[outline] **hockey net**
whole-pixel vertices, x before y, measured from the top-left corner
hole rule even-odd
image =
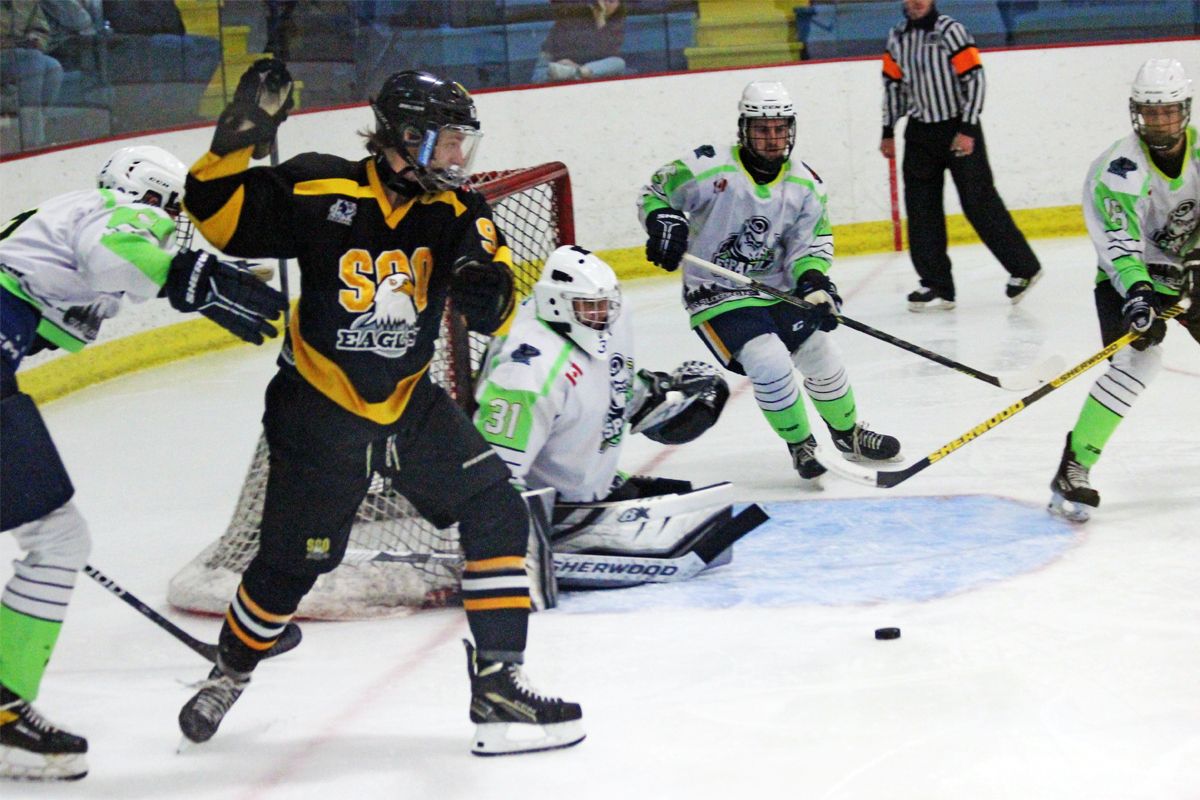
[[[386,478],[376,474],[355,519],[345,560],[335,570],[321,576],[299,607],[298,616],[317,619],[362,619],[405,614],[418,607],[440,606],[457,600],[463,564],[456,525],[439,530],[420,516],[406,499],[391,489]],[[569,174],[564,164],[555,162],[529,168],[481,173],[472,176],[471,183],[490,202],[496,222],[505,235],[512,250],[516,291],[523,297],[530,292],[548,255],[558,246],[574,243],[573,213]],[[169,583],[168,600],[176,608],[204,613],[223,613],[239,583],[241,574],[257,552],[268,470],[267,445],[261,435],[227,531],[180,570]],[[429,373],[467,411],[472,406],[472,382],[489,340],[486,336],[467,332],[456,315],[447,312]]]

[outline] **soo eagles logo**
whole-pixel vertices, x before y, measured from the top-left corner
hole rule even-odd
[[[342,282],[347,288],[339,290],[339,304],[347,311],[358,315],[349,326],[338,330],[336,348],[345,351],[370,351],[387,358],[400,358],[412,347],[417,337],[419,315],[426,308],[428,283],[432,265],[432,256],[427,248],[418,248],[411,260],[401,251],[389,251],[372,260],[366,251],[352,250],[341,256],[339,272]]]

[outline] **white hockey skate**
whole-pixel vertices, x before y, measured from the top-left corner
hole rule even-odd
[[[1078,523],[1086,522],[1090,517],[1090,512],[1100,504],[1100,497],[1097,491],[1091,487],[1089,479],[1089,469],[1078,462],[1071,447],[1071,433],[1068,432],[1062,458],[1057,472],[1050,486],[1052,493],[1047,509],[1050,513]]]
[[[541,695],[533,692],[518,663],[480,661],[472,644],[464,639],[472,688],[470,717],[477,727],[471,750],[476,756],[494,756],[543,751],[571,747],[585,739],[580,705]]]

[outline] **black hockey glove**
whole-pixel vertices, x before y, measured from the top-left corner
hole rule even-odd
[[[671,208],[662,208],[650,212],[646,219],[646,228],[648,236],[646,247],[646,256],[647,260],[669,272],[677,269],[687,248],[689,228],[687,219],[679,212]]]
[[[835,287],[826,274],[814,269],[809,269],[799,277],[794,295],[820,310],[822,314],[820,329],[826,331],[833,331],[838,325],[837,315],[841,312],[842,300]]]
[[[278,127],[287,117],[294,105],[293,80],[285,64],[277,59],[260,59],[250,66],[242,76],[231,101],[219,116],[210,150],[215,154],[221,156],[254,145],[253,158],[264,158],[270,153]]]
[[[220,261],[209,252],[185,250],[174,256],[164,289],[172,307],[183,312],[198,312],[245,341],[261,345],[266,337],[274,337],[278,333],[268,320],[278,319],[287,305],[285,296],[259,279],[251,272]]]
[[[512,308],[514,289],[512,273],[506,265],[496,262],[485,264],[462,257],[455,263],[450,281],[450,297],[456,310],[465,316],[468,328],[481,333],[490,334],[500,326]]]
[[[1131,344],[1136,350],[1143,350],[1162,341],[1165,331],[1165,325],[1159,320],[1159,325],[1155,326],[1157,310],[1156,295],[1152,285],[1148,282],[1142,281],[1131,286],[1127,293],[1122,309],[1123,323],[1127,331],[1140,334],[1140,338]]]

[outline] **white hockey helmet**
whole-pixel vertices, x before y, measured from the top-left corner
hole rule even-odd
[[[796,127],[794,106],[787,90],[782,83],[771,81],[753,81],[745,87],[738,105],[739,112],[738,135],[739,144],[767,166],[779,166],[789,157],[794,145]],[[789,120],[789,129],[786,151],[781,155],[777,152],[762,152],[752,144],[750,130],[753,124],[751,119],[780,118]]]
[[[190,222],[182,212],[182,203],[187,172],[187,167],[176,157],[162,148],[147,145],[121,148],[112,154],[98,173],[97,180],[99,188],[112,190],[119,203],[140,203],[161,208],[177,221],[177,243],[181,248],[190,245],[192,230]]]
[[[1175,147],[1185,132],[1190,119],[1191,95],[1191,84],[1180,62],[1174,59],[1150,59],[1140,67],[1131,87],[1129,105],[1132,124],[1136,133],[1152,150],[1169,150]]]
[[[594,357],[603,357],[607,352],[611,328],[619,317],[621,306],[621,292],[617,278],[611,267],[588,250],[575,246],[564,246],[556,249],[546,260],[539,279],[532,289],[537,316],[554,330],[567,338]]]

